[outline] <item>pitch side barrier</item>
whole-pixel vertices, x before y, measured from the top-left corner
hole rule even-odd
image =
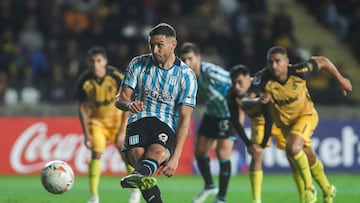
[[[58,159],[68,162],[72,167],[77,175],[87,175],[87,164],[90,158],[90,152],[84,145],[83,136],[79,119],[73,116],[68,117],[1,117],[0,121],[2,140],[0,151],[3,156],[3,162],[0,167],[0,174],[39,174],[44,164],[49,161]],[[321,119],[312,139],[314,148],[319,157],[323,161],[326,172],[356,172],[360,171],[360,120],[349,120]],[[189,134],[182,155],[177,172],[177,174],[190,175],[198,172],[193,153],[195,136],[197,127],[200,120],[196,118],[192,119]],[[103,173],[108,175],[117,174],[126,174],[126,168],[115,147],[110,145],[106,150],[101,160]],[[283,151],[277,150],[273,142],[271,147],[266,150],[264,156],[264,170],[276,172],[290,171],[287,160]],[[248,171],[250,159],[241,140],[238,138],[231,158],[234,174]],[[218,163],[213,152],[211,152],[211,169],[214,174],[218,173]],[[246,130],[248,135],[250,135],[249,123],[246,123]]]

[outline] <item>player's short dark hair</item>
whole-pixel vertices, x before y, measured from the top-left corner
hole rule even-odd
[[[175,37],[176,39],[176,32],[174,28],[170,25],[166,23],[161,23],[153,27],[150,31],[149,36],[151,37],[155,35],[165,35],[167,37]]]
[[[271,54],[278,54],[278,53],[283,55],[287,55],[287,50],[284,48],[280,46],[275,46],[271,47],[268,51],[267,54],[268,58]]]
[[[197,56],[198,55],[200,54],[200,50],[197,45],[194,45],[196,44],[189,42],[187,42],[183,44],[180,49],[180,55],[186,54],[190,52],[194,52]]]
[[[107,57],[107,53],[105,48],[100,46],[95,46],[91,48],[90,48],[87,53],[87,57],[90,58],[94,55],[101,54],[99,55],[103,55],[106,59]]]
[[[242,64],[240,64],[233,66],[230,70],[230,75],[231,79],[234,79],[240,75],[244,75],[245,76],[250,75],[250,71],[248,67]]]

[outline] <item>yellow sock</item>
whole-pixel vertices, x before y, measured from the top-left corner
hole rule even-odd
[[[306,189],[311,188],[309,189],[314,189],[314,186],[312,182],[312,178],[308,161],[306,154],[301,150],[300,152],[293,157],[294,163],[302,178],[304,182],[305,188]]]
[[[313,177],[316,181],[324,193],[324,194],[328,194],[331,192],[330,189],[330,184],[325,174],[324,169],[322,162],[318,159],[317,158],[315,162],[310,168],[311,172]]]
[[[262,179],[263,181],[263,171],[261,170],[257,170],[255,171],[251,171],[250,174],[250,178],[252,190],[253,200],[255,200],[260,201],[261,199]]]
[[[129,175],[131,173],[135,170],[134,169],[130,164],[126,164],[126,168]]]
[[[292,172],[293,178],[296,184],[300,200],[301,203],[304,196],[305,191],[305,187],[304,182],[299,171],[297,169],[294,163],[294,160],[288,157],[289,163],[290,163]]]
[[[297,187],[300,199],[302,200],[302,199],[304,195],[305,189],[305,185],[300,173],[297,171],[293,171],[293,173],[292,174]]]
[[[93,195],[98,195],[98,188],[100,180],[101,171],[100,160],[98,159],[94,159],[90,161],[89,166],[88,173],[89,177],[90,189],[90,193]]]

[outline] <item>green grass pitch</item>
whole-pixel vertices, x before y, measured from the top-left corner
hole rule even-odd
[[[39,176],[22,176],[0,176],[0,203],[79,203],[86,202],[89,194],[88,185],[88,180],[86,176],[77,176],[73,188],[67,193],[60,195],[54,195],[47,192],[42,188]],[[202,179],[198,176],[175,176],[171,178],[167,178],[162,176],[157,176],[158,180],[158,184],[162,191],[163,199],[165,203],[190,203],[193,196],[197,194],[203,186]],[[263,202],[284,203],[299,203],[296,188],[291,175],[286,173],[274,174],[265,173],[263,185]],[[329,173],[328,177],[331,182],[336,185],[338,192],[334,202],[345,203],[351,203],[360,202],[360,173],[347,174]],[[130,192],[130,189],[121,189],[119,185],[120,176],[102,176],[100,184],[100,199],[101,203],[127,203],[127,199]],[[251,203],[251,192],[249,178],[248,174],[240,174],[232,177],[228,191],[227,200],[228,203]],[[318,202],[322,202],[322,193],[318,187]],[[213,201],[213,196],[206,202],[209,203]],[[217,182],[217,176],[213,179]],[[142,199],[142,203],[146,202]]]

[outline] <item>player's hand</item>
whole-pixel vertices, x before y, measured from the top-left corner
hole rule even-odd
[[[270,101],[271,97],[270,94],[266,93],[265,93],[260,96],[260,100],[262,104],[266,104]]]
[[[171,158],[161,170],[161,174],[162,172],[165,176],[170,177],[174,175],[176,170],[178,166],[178,159]]]
[[[86,148],[91,149],[92,147],[92,137],[87,135],[86,134],[84,141],[84,145],[85,143]]]
[[[133,113],[137,113],[141,112],[145,110],[145,107],[142,101],[133,101],[129,106],[129,111]]]
[[[349,79],[344,77],[343,78],[339,80],[340,86],[340,87],[342,90],[344,96],[345,96],[348,94],[346,93],[352,91],[352,85]]]

